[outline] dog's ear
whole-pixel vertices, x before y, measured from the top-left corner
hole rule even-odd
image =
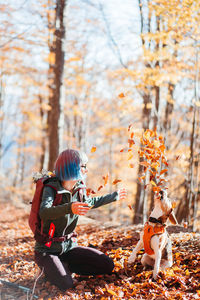
[[[169,218],[170,222],[174,225],[177,225],[178,224],[177,220],[173,211],[172,211],[169,216]]]

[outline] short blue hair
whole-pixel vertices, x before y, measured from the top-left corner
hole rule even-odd
[[[55,166],[55,173],[58,178],[62,181],[73,180],[78,180],[82,179],[81,170],[81,157],[79,151],[71,149],[68,149],[61,152],[56,161]]]

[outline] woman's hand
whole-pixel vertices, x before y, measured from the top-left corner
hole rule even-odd
[[[119,200],[125,200],[127,196],[127,190],[124,188],[122,188],[118,190]]]
[[[72,202],[71,209],[73,214],[75,214],[84,216],[88,211],[89,209],[90,211],[90,206],[89,208],[88,204],[81,202],[74,202],[73,204]]]

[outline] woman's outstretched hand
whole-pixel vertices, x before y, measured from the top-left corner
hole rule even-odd
[[[90,211],[90,206],[89,208],[88,204],[80,202],[74,202],[73,204],[72,202],[71,209],[73,214],[81,215],[84,216],[88,211],[89,209]]]
[[[125,200],[127,196],[127,190],[124,188],[122,188],[118,190],[119,200]]]

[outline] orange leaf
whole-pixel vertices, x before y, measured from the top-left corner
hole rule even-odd
[[[180,157],[180,156],[179,154],[176,158],[177,161]]]
[[[121,149],[120,152],[123,152],[124,150],[125,149]]]
[[[125,97],[124,93],[121,93],[117,96],[120,98],[124,98]]]
[[[134,168],[134,165],[132,164],[129,165],[130,168]]]
[[[159,187],[154,186],[153,188],[153,192],[157,192],[157,193],[161,191],[161,188]]]
[[[130,152],[129,151],[128,160],[130,160],[133,156],[134,155]]]
[[[158,148],[162,151],[160,152],[164,152],[165,148],[165,145],[162,145]]]
[[[111,183],[114,185],[116,185],[118,183],[122,181],[123,180],[116,179]]]
[[[155,177],[156,173],[157,172],[153,172],[151,169],[149,170],[153,177]]]
[[[172,203],[172,208],[175,209],[177,205],[177,204],[174,200]]]
[[[91,153],[94,153],[96,151],[96,147],[94,145],[91,149]]]
[[[128,205],[129,209],[132,210],[133,210],[132,206],[129,204]]]
[[[141,176],[140,178],[139,176],[139,181],[142,182],[144,180],[145,176]]]
[[[87,188],[86,191],[88,197],[90,194],[96,194],[91,188]]]
[[[104,183],[104,187],[106,185],[108,181],[109,175],[105,175],[107,176],[103,176]]]
[[[160,174],[161,175],[169,171],[166,169],[165,169],[161,171]]]
[[[128,139],[129,147],[130,149],[135,143],[133,139]]]
[[[100,191],[103,187],[103,185],[102,185],[98,187],[98,191]]]
[[[152,180],[150,181],[153,186],[156,186],[156,183]]]

